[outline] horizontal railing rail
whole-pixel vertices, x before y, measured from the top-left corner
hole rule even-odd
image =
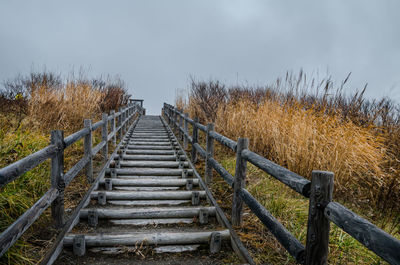
[[[82,170],[86,168],[86,176],[89,183],[93,183],[93,157],[102,150],[102,157],[106,163],[108,160],[108,142],[112,140],[116,146],[116,136],[119,135],[120,142],[123,136],[127,131],[128,127],[136,116],[145,114],[145,110],[142,106],[142,100],[137,102],[131,103],[121,109],[116,114],[113,110],[110,115],[103,113],[103,120],[92,125],[91,120],[85,120],[84,124],[84,128],[64,138],[63,131],[57,130],[51,132],[51,141],[50,145],[28,156],[5,167],[0,169],[0,188],[13,181],[25,173],[36,167],[48,159],[51,159],[51,188],[30,208],[5,230],[0,235],[0,257],[4,254],[20,237],[40,216],[50,205],[52,209],[52,216],[55,222],[56,228],[61,228],[65,225],[64,214],[64,190],[70,183]],[[64,150],[81,139],[84,139],[84,156],[64,174]],[[94,147],[92,145],[92,132],[102,127],[102,141]],[[108,135],[108,128],[110,124],[111,131]],[[118,121],[118,127],[115,126]]]
[[[191,160],[196,163],[198,154],[205,159],[205,178],[208,184],[212,177],[212,168],[233,188],[234,195],[232,209],[232,225],[242,225],[242,204],[245,203],[296,261],[301,264],[326,264],[328,253],[330,221],[334,223],[340,228],[383,259],[391,264],[400,264],[400,241],[339,203],[332,201],[333,185],[333,172],[313,171],[311,181],[253,152],[248,149],[248,140],[240,137],[238,143],[208,128],[214,128],[213,124],[205,125],[199,123],[197,118],[191,119],[187,114],[164,102],[162,113],[170,125],[180,132],[181,138],[187,147],[188,141],[192,146]],[[304,246],[260,203],[244,187],[247,168],[247,161],[270,175],[301,195],[309,199],[309,207],[306,246]],[[213,158],[213,144],[214,140],[230,149],[236,153],[236,165],[235,176],[231,175],[220,163]],[[198,134],[199,130],[206,134],[207,146],[205,151],[198,142]],[[188,123],[192,125],[192,136],[189,135]]]

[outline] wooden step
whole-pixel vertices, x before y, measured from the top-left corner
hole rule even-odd
[[[118,225],[129,225],[138,226],[155,225],[176,224],[190,224],[194,223],[194,218],[161,218],[159,219],[123,219],[113,220],[109,221],[113,224]]]
[[[160,146],[142,145],[137,145],[139,146],[132,145],[128,145],[127,148],[127,150],[172,150],[172,145],[168,146]]]
[[[146,242],[147,245],[167,245],[190,244],[209,244],[212,234],[216,232],[220,234],[222,240],[230,240],[230,235],[229,230],[221,230],[219,231],[189,232],[157,232],[149,233],[133,232],[113,233],[108,234],[104,233],[96,234],[85,234],[85,243],[87,247],[112,246],[132,246]],[[64,246],[72,246],[74,238],[76,234],[68,233],[64,239]]]
[[[135,160],[140,161],[144,160],[151,161],[176,161],[176,156],[172,155],[123,155],[122,158],[124,160]]]
[[[151,168],[178,168],[178,167],[180,163],[178,162],[165,162],[145,161],[122,161],[124,160],[120,161],[120,166],[125,167],[132,167]],[[188,167],[188,162],[184,162],[183,165],[184,167]]]
[[[186,204],[190,204],[192,200],[108,200],[107,203],[111,205],[120,206],[174,206]]]
[[[113,190],[130,191],[157,191],[174,190],[178,190],[182,187],[165,187],[167,186],[161,187],[141,187],[123,186],[116,186],[118,187],[113,187]]]
[[[174,151],[172,149],[170,150],[142,150],[144,149],[136,150],[128,150],[130,149],[126,150],[126,154],[145,155],[174,155]]]
[[[105,193],[107,200],[130,200],[128,199],[137,200],[153,200],[151,199],[160,200],[173,200],[191,199],[194,192],[198,192],[200,197],[201,198],[205,198],[205,191],[141,191],[137,192],[121,191],[101,191]],[[91,195],[91,199],[97,199],[98,193],[99,191],[93,191]]]
[[[181,176],[184,169],[172,169],[152,168],[117,168],[116,171],[117,176],[121,175],[142,176]],[[193,174],[193,170],[191,169],[187,169],[188,175],[192,175]]]
[[[199,216],[200,211],[206,211],[209,216],[215,216],[215,207],[196,207],[188,206],[186,207],[156,207],[134,208],[86,208],[81,210],[80,215],[80,219],[87,219],[89,211],[96,211],[99,219],[132,219],[165,218],[191,218]]]
[[[147,187],[168,186],[185,186],[187,183],[189,179],[183,179],[179,178],[171,179],[159,179],[155,178],[149,179],[131,179],[133,180],[125,179],[121,179],[111,178],[112,186],[136,186]],[[198,185],[199,182],[198,179],[190,179],[193,183],[193,185]],[[105,180],[103,180],[99,183],[104,184]]]

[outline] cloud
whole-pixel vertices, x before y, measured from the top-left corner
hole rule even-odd
[[[271,82],[289,70],[297,71],[301,68],[310,73],[315,71],[324,72],[328,69],[334,78],[340,80],[346,77],[348,72],[353,72],[349,90],[362,87],[365,83],[369,83],[368,96],[375,97],[387,95],[400,100],[400,20],[396,12],[400,9],[400,2],[395,0],[379,1],[311,1],[212,0],[198,1],[159,0],[145,1],[77,1],[59,2],[47,0],[34,2],[2,1],[0,5],[0,79],[11,78],[19,72],[27,73],[33,64],[68,73],[72,67],[90,67],[92,75],[117,74],[127,81],[134,96],[143,98],[150,113],[158,114],[164,101],[173,103],[176,88],[187,88],[189,75],[207,79],[211,77],[228,83],[245,82],[252,84],[263,84]]]

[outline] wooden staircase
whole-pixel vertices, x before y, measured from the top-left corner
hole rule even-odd
[[[168,264],[220,264],[227,260],[237,260],[230,244],[230,232],[219,223],[216,217],[216,208],[210,204],[205,191],[200,188],[198,179],[193,176],[193,170],[171,131],[159,116],[141,116],[135,127],[128,131],[118,155],[111,164],[104,179],[100,180],[98,189],[92,192],[90,205],[80,211],[80,221],[64,239],[64,250],[55,264],[151,264],[155,263]]]

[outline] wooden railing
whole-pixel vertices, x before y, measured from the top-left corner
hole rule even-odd
[[[51,213],[54,220],[56,228],[61,228],[65,226],[64,207],[64,190],[79,172],[84,168],[87,179],[89,183],[94,183],[93,172],[93,157],[101,151],[102,157],[104,161],[108,161],[108,142],[112,141],[116,145],[118,136],[120,142],[128,127],[132,123],[135,116],[143,114],[145,110],[139,104],[133,103],[121,108],[117,112],[111,111],[110,115],[103,113],[101,121],[93,124],[90,119],[85,120],[83,129],[64,138],[64,133],[60,130],[55,130],[51,132],[51,140],[50,145],[12,164],[0,169],[0,188],[4,186],[8,183],[15,180],[21,175],[34,168],[48,159],[51,159],[51,188],[29,209],[4,231],[0,235],[0,257],[4,254],[20,237],[39,217],[51,204]],[[64,150],[82,138],[84,139],[84,155],[75,165],[64,174]],[[94,147],[92,147],[92,132],[101,128],[102,141]],[[76,219],[77,212],[70,217]],[[103,168],[100,172],[104,172],[105,164]],[[67,223],[73,223],[69,219]],[[109,126],[111,132],[108,133]]]
[[[239,227],[242,223],[243,202],[255,214],[296,261],[300,264],[327,264],[330,222],[334,223],[339,227],[383,259],[391,264],[400,264],[400,241],[337,202],[332,201],[334,173],[324,171],[312,171],[311,181],[275,163],[253,152],[248,149],[248,139],[240,138],[236,142],[214,131],[214,124],[209,124],[205,126],[199,123],[197,118],[190,119],[187,114],[177,110],[174,106],[164,103],[163,113],[170,125],[179,132],[179,136],[183,138],[184,148],[188,148],[188,141],[192,146],[191,158],[195,163],[198,154],[205,159],[205,181],[209,184],[212,180],[212,168],[233,188],[233,201],[231,223]],[[309,198],[309,208],[306,247],[296,238],[261,204],[245,189],[245,183],[247,167],[247,162],[249,162],[283,183],[304,197]],[[236,153],[236,163],[235,176],[231,175],[220,163],[214,159],[214,139]],[[206,134],[206,151],[198,143],[198,138],[199,130]],[[188,124],[192,124],[192,136],[189,135]]]

